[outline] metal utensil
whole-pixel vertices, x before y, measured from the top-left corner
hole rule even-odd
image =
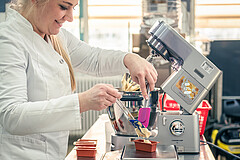
[[[122,110],[125,115],[130,119],[134,120],[135,119],[131,113],[122,102],[118,99],[117,99],[116,103]]]
[[[134,118],[131,113],[119,99],[117,99],[116,103],[119,107],[120,108],[121,108],[123,112],[129,119],[129,120],[136,130],[137,129],[143,136],[147,137],[145,133],[141,131],[144,129],[147,129],[142,123]]]
[[[146,86],[148,97],[148,99],[145,98],[144,100],[144,104],[143,108],[145,108],[149,106],[149,99],[148,101],[149,97],[150,91],[149,83],[147,82],[146,81]]]

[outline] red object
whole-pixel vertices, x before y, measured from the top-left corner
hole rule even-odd
[[[79,140],[74,142],[73,145],[78,146],[83,146],[92,147],[96,147],[97,143],[97,140],[83,139],[79,139]]]
[[[207,119],[209,110],[213,109],[212,108],[208,101],[207,100],[203,100],[200,104],[196,110],[198,112],[199,116],[199,127],[200,135],[203,135],[204,133]],[[169,95],[165,95],[164,98],[164,109],[167,111],[175,111],[180,109],[180,105],[174,100],[169,97],[167,96]],[[159,97],[160,106],[160,110],[162,110],[162,93]]]
[[[121,128],[124,129],[123,121],[120,119],[118,119],[118,121],[120,125]]]
[[[148,152],[154,152],[156,151],[156,147],[158,142],[154,141],[150,141],[151,143],[152,144],[148,143],[144,143],[144,140],[140,139],[136,140],[134,140],[135,144],[135,146],[136,150]]]
[[[76,147],[77,157],[95,157],[97,151],[96,148],[97,144],[97,140],[87,139],[79,139],[73,143]]]
[[[196,110],[198,112],[199,116],[199,127],[200,135],[203,135],[204,133],[207,119],[209,110],[213,109],[212,108],[208,101],[207,100],[203,100]]]
[[[83,142],[93,142],[97,144],[97,140],[93,139],[79,139],[76,141]]]
[[[78,147],[76,148],[77,156],[78,157],[95,157],[96,153],[97,152],[95,147]]]
[[[164,109],[167,111],[176,111],[180,109],[180,105],[174,100],[169,97],[169,96],[165,94],[163,102],[164,104]],[[160,110],[162,110],[162,99],[163,95],[162,93],[159,97]]]
[[[113,121],[113,124],[116,131],[120,131],[120,130],[116,122],[117,121]]]

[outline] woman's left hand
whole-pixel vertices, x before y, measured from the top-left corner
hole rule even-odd
[[[157,81],[157,77],[158,75],[156,70],[151,63],[150,63],[145,59],[136,54],[132,53],[133,54],[127,54],[124,58],[124,63],[125,65],[128,69],[132,78],[132,80],[139,84],[144,98],[148,98],[146,86],[146,81],[149,83],[150,91],[154,90],[155,84]]]

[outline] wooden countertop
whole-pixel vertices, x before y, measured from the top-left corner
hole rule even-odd
[[[81,158],[81,160],[83,159],[86,160],[115,160],[120,159],[121,152],[120,150],[116,151],[110,151],[110,143],[106,143],[105,132],[105,123],[109,121],[108,116],[107,114],[100,115],[98,119],[93,125],[86,133],[82,138],[83,139],[95,139],[98,141],[97,144],[97,153],[95,158]],[[215,159],[208,145],[202,144],[201,142],[200,149],[200,153],[198,154],[183,154],[179,155],[179,159],[190,160],[196,159],[197,160],[215,160]],[[65,159],[66,160],[77,160],[76,151],[74,147],[73,150],[69,153]],[[201,135],[201,140],[205,140],[206,139],[202,136]]]

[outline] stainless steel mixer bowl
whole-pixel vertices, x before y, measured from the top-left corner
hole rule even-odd
[[[137,136],[135,129],[131,123],[132,122],[129,122],[128,118],[123,112],[119,106],[116,103],[106,109],[110,120],[112,124],[113,129],[114,129],[116,134],[119,135]],[[141,92],[135,91],[133,92],[123,92],[121,100],[122,102],[132,114],[136,120],[138,118],[138,114],[139,110],[142,106],[143,102],[143,98]]]

